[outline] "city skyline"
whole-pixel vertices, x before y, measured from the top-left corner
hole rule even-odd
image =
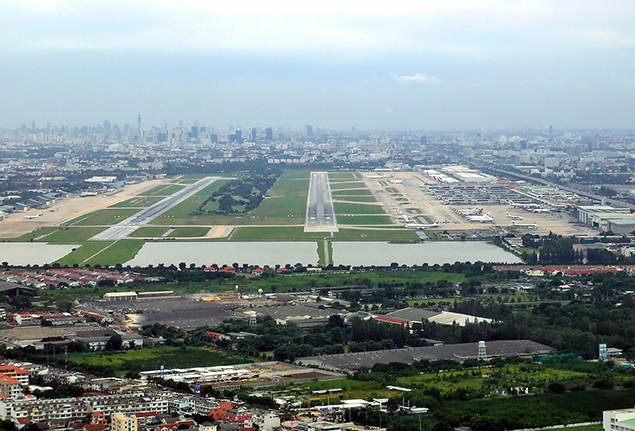
[[[106,119],[116,124],[132,123],[140,111],[146,124],[173,124],[178,117],[186,124],[235,125],[280,126],[301,130],[308,121],[316,128],[374,130],[415,130],[545,128],[567,129],[586,128],[632,129],[635,124],[632,101],[635,90],[635,34],[630,25],[635,14],[635,6],[627,1],[543,2],[424,2],[415,6],[398,3],[389,9],[367,4],[363,10],[331,2],[309,6],[275,1],[262,5],[242,1],[230,7],[213,6],[203,2],[92,2],[88,3],[29,1],[0,4],[0,87],[4,92],[0,107],[0,127],[16,128],[30,118],[40,124],[97,124]]]

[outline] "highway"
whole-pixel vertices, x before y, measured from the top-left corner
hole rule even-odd
[[[311,172],[304,231],[307,232],[338,232],[328,177],[327,172]]]
[[[218,177],[207,177],[194,183],[166,198],[128,218],[121,222],[90,238],[91,241],[115,241],[123,239],[140,227],[147,225],[149,222],[203,189],[218,179]]]

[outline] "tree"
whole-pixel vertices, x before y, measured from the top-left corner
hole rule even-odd
[[[121,350],[123,346],[123,341],[121,335],[117,334],[113,334],[107,342],[105,348],[107,350]]]

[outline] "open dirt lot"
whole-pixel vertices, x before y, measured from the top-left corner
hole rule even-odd
[[[448,230],[459,230],[484,229],[490,226],[502,227],[516,230],[522,233],[529,232],[539,234],[547,234],[551,231],[555,233],[568,236],[575,235],[593,235],[598,234],[595,230],[570,223],[572,219],[564,213],[531,213],[518,208],[513,208],[509,205],[479,205],[483,210],[483,214],[489,213],[495,218],[494,222],[470,222],[454,212],[453,208],[457,206],[447,205],[433,195],[427,193],[420,188],[426,184],[437,184],[434,180],[418,173],[412,172],[391,173],[392,177],[384,178],[370,178],[367,174],[364,181],[384,206],[395,222],[404,223],[397,220],[401,214],[405,214],[415,219],[415,223],[431,223],[437,220],[442,221],[437,229]],[[507,211],[511,215],[522,216],[523,220],[518,220],[517,224],[538,224],[537,228],[524,228],[512,226],[512,219],[507,216]],[[477,206],[458,206],[462,209],[469,209]],[[417,216],[425,216],[426,219],[418,220]]]
[[[46,226],[55,226],[86,213],[107,207],[114,204],[128,199],[156,186],[170,183],[166,178],[158,180],[151,180],[136,184],[126,186],[122,189],[106,194],[91,197],[73,198],[65,198],[55,203],[48,209],[32,210],[22,213],[15,213],[11,214],[0,221],[0,238],[14,238]],[[32,219],[26,219],[25,216],[34,216],[41,213],[42,216]],[[49,210],[54,208],[54,212]]]

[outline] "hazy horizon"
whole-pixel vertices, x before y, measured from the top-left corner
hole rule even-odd
[[[633,129],[635,123],[633,96],[635,92],[635,3],[624,1],[464,1],[404,3],[360,8],[335,2],[305,5],[294,2],[236,2],[220,7],[204,1],[175,2],[171,1],[85,1],[6,1],[0,4],[0,127],[15,128],[21,124],[94,125],[104,122],[135,124],[139,112],[145,125],[201,124],[222,127],[282,126],[300,130],[307,124],[332,130],[435,130],[538,129]]]

